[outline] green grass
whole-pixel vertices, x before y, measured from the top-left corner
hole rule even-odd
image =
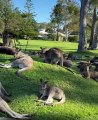
[[[28,49],[32,50],[30,49],[36,50],[40,50],[40,47],[45,47],[49,48],[54,47],[58,47],[64,50],[64,51],[68,50],[66,51],[76,51],[77,47],[77,43],[73,43],[73,46],[72,43],[68,42],[63,42],[53,41],[55,42],[51,41],[37,40],[29,40],[28,47],[27,49],[30,50]],[[20,40],[21,45],[24,50],[27,42],[26,40],[25,40]]]
[[[82,78],[76,66],[76,61],[72,62],[74,63],[72,70],[76,73],[74,74],[73,74],[65,69],[60,67],[61,66],[51,65],[46,63],[40,62],[43,61],[38,58],[32,58],[35,60],[34,65],[31,71],[27,71],[23,73],[26,77],[30,78],[30,80],[20,79],[22,78],[17,77],[15,73],[18,70],[14,68],[8,69],[0,68],[0,78],[7,91],[12,94],[12,102],[8,104],[10,105],[12,109],[20,113],[34,113],[35,115],[35,119],[38,120],[98,120],[98,83],[91,79],[88,79]],[[66,100],[65,104],[52,107],[50,106],[45,106],[41,103],[34,102],[37,98],[39,85],[39,81],[41,78],[47,80],[52,84],[61,88],[64,90],[66,96]],[[39,50],[41,46],[42,47],[48,47],[46,48],[54,47],[58,47],[65,51],[66,52],[76,52],[77,47],[77,43],[61,42],[43,41],[39,40],[41,41],[32,40],[34,41],[29,41],[28,51],[29,50]],[[7,63],[9,63],[13,57],[8,55],[4,55],[0,54],[0,62]],[[84,55],[88,55],[93,56],[97,54],[98,50],[94,50],[96,51],[91,51],[83,53],[81,54]],[[24,49],[25,49],[26,40],[22,40],[21,42],[23,50]],[[0,114],[0,116],[4,116],[4,114]]]

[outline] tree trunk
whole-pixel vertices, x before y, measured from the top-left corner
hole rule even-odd
[[[56,41],[59,41],[59,23],[57,27],[57,32]]]
[[[86,32],[86,28],[87,24],[86,21],[86,17],[87,13],[88,5],[89,0],[82,0],[81,3],[80,16],[80,29],[79,40],[78,51],[85,51],[87,49],[87,45]]]
[[[10,37],[10,36],[7,30],[4,30],[3,35],[3,45],[9,47],[13,47],[12,40]]]
[[[68,28],[66,28],[66,32],[65,37],[67,43],[68,40],[68,35],[69,37]]]
[[[94,49],[98,49],[98,20],[95,24],[94,31],[93,39],[91,47],[92,51]]]
[[[90,39],[89,48],[91,49],[92,44],[94,40],[94,33],[95,25],[97,20],[96,11],[96,7],[94,8],[93,17],[93,21],[91,29],[91,34]]]

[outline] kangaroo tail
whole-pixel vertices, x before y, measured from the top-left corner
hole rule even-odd
[[[64,103],[66,99],[65,94],[59,102],[56,102],[52,104],[54,105],[63,104]]]
[[[62,67],[65,69],[66,69],[72,73],[75,74],[72,70],[66,67]]]

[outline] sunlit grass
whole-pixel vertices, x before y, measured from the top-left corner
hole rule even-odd
[[[91,79],[86,79],[81,76],[76,66],[76,61],[74,61],[74,64],[72,68],[75,74],[73,74],[67,70],[59,66],[47,64],[40,61],[35,61],[33,67],[31,71],[26,71],[22,74],[24,75],[30,79],[31,80],[26,80],[18,77],[15,73],[17,70],[17,68],[13,68],[9,69],[0,68],[0,79],[7,90],[8,92],[12,94],[12,102],[8,104],[10,105],[12,109],[20,113],[34,113],[35,115],[35,119],[38,120],[98,120],[98,83]],[[37,99],[39,84],[40,79],[44,79],[49,81],[50,84],[57,86],[63,89],[65,93],[66,96],[66,100],[65,104],[52,107],[50,106],[46,106],[41,103],[38,103],[34,101]],[[39,51],[40,47],[49,47],[47,48],[54,47],[58,47],[65,51],[69,52],[71,51],[76,52],[77,47],[78,43],[61,42],[43,41],[38,41],[33,40],[29,42],[28,50],[34,49]],[[8,55],[0,54],[0,62],[7,63],[11,62],[10,61],[10,57],[12,59],[13,57]],[[85,55],[89,55],[94,56],[98,51],[96,50],[94,51],[87,52],[81,54]],[[24,40],[22,41],[21,42],[22,48],[25,49],[25,47],[26,41]],[[0,114],[0,116],[5,116],[1,114]],[[39,57],[38,59],[35,60],[39,60]]]

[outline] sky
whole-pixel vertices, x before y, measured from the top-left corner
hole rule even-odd
[[[45,22],[49,22],[50,20],[50,15],[54,7],[54,5],[56,5],[57,0],[32,0],[33,2],[33,9],[34,7],[33,12],[35,12],[36,15],[35,18],[38,23]],[[25,0],[14,0],[14,5],[15,7],[19,7],[20,10],[24,10],[25,2]]]

